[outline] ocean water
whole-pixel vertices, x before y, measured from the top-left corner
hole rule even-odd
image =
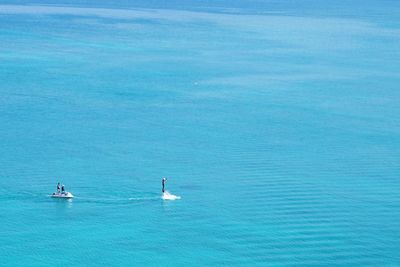
[[[65,3],[58,1],[6,1],[0,3],[0,265],[5,266],[357,266],[400,266],[400,15],[400,4],[396,1],[206,1],[132,1],[106,2],[76,0]],[[71,202],[49,198],[59,180],[76,196]],[[182,199],[163,202],[161,192],[161,177],[168,177],[167,189]]]

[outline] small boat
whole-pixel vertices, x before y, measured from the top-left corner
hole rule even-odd
[[[70,192],[66,192],[62,193],[56,192],[58,193],[54,193],[50,196],[53,198],[63,198],[70,199],[74,197]]]

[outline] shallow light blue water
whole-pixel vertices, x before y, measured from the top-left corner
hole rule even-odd
[[[399,3],[392,1],[303,1],[301,5],[292,1],[232,1],[118,2],[72,1],[68,6],[52,1],[42,2],[10,1],[6,0],[0,6],[0,266],[274,266],[299,265],[400,266],[400,89],[400,34]],[[61,180],[76,197],[73,201],[58,201],[49,197]],[[167,189],[183,199],[167,202],[160,200],[161,179],[164,175],[169,178]]]

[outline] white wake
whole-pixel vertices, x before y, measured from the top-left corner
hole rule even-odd
[[[182,197],[171,194],[167,191],[165,191],[162,196],[162,199],[167,200],[175,200],[182,199],[180,198]]]

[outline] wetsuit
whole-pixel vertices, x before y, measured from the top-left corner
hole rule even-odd
[[[64,184],[61,188],[61,192],[64,193],[65,191]]]
[[[162,182],[162,191],[164,194],[165,190],[165,185],[166,179],[163,179]]]
[[[60,190],[60,185],[58,183],[57,187],[57,191],[59,194]]]

